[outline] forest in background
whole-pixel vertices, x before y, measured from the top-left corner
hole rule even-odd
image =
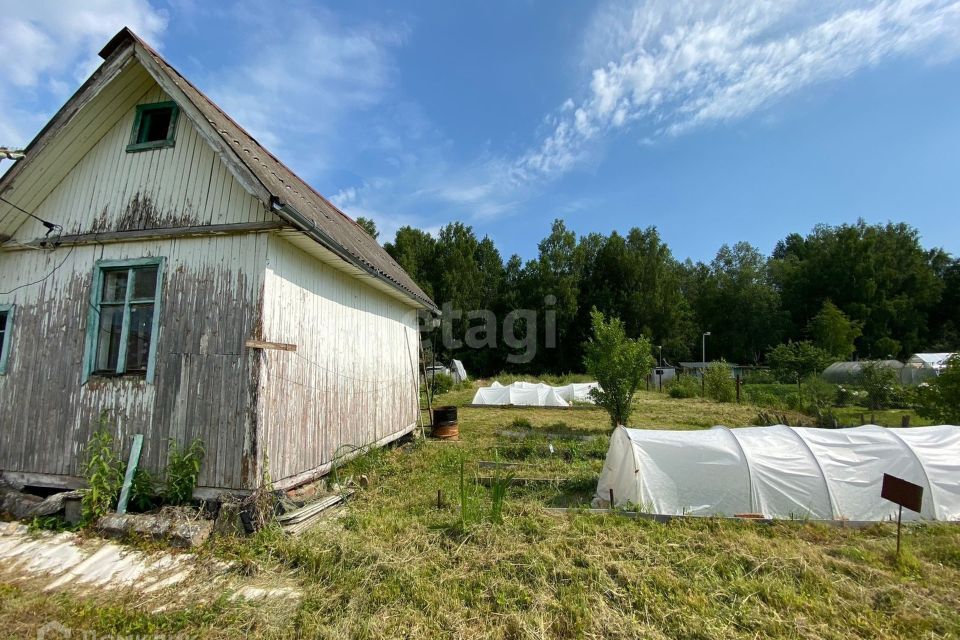
[[[559,218],[538,245],[538,256],[524,262],[517,254],[505,260],[489,237],[478,238],[471,227],[454,221],[434,236],[413,227],[402,227],[384,248],[440,306],[447,303],[460,310],[490,309],[501,322],[510,310],[556,311],[556,349],[539,349],[533,362],[512,366],[506,359],[512,350],[499,338],[496,348],[444,350],[438,342],[438,358],[459,357],[473,374],[482,375],[504,370],[558,373],[583,370],[583,342],[589,337],[591,308],[622,319],[630,336],[643,335],[662,348],[665,361],[700,360],[702,333],[708,331],[707,358],[752,365],[765,363],[770,349],[785,342],[810,341],[839,359],[904,358],[917,351],[954,351],[960,344],[960,261],[941,249],[923,247],[917,230],[906,223],[819,225],[806,235],[790,234],[768,256],[747,242],[721,246],[710,263],[677,260],[654,227],[632,228],[626,233],[575,235]],[[462,337],[470,324],[483,321],[462,319],[454,322],[453,333]],[[378,232],[370,220],[357,221],[376,237]],[[543,335],[545,322],[539,321],[536,330]]]

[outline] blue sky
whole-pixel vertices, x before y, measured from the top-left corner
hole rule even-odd
[[[790,231],[806,232],[816,223],[908,221],[920,230],[925,244],[960,253],[957,213],[960,183],[960,0],[915,0],[808,2],[778,0],[750,2],[672,1],[352,2],[216,3],[186,0],[88,0],[82,3],[0,1],[6,27],[0,43],[0,146],[25,144],[97,64],[96,52],[124,23],[132,27],[298,173],[352,215],[374,217],[387,241],[399,225],[408,224],[434,231],[450,220],[461,220],[493,238],[504,255],[531,257],[556,216],[580,233],[656,225],[679,258],[709,260],[721,244],[748,240],[767,252]]]

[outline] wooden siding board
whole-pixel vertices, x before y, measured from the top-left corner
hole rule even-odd
[[[40,217],[61,224],[66,234],[169,227],[271,221],[277,219],[259,201],[240,187],[213,151],[198,135],[193,123],[187,118],[178,119],[176,145],[170,148],[134,153],[125,152],[133,120],[133,106],[169,99],[154,83],[136,97],[126,101],[125,112],[59,182],[33,210]],[[42,227],[32,223],[21,226],[13,236],[20,242],[32,240]],[[195,202],[203,203],[198,209]]]
[[[260,313],[262,258],[258,245],[267,243],[265,233],[151,242],[63,248],[52,251],[0,252],[0,280],[16,285],[64,260],[64,265],[42,284],[13,293],[18,312],[10,374],[0,377],[0,470],[77,476],[83,448],[95,429],[101,411],[110,411],[114,433],[125,453],[134,433],[144,433],[144,465],[158,471],[165,463],[167,438],[173,437],[186,444],[192,436],[202,437],[211,453],[201,473],[201,485],[240,489],[239,443],[249,427],[249,369],[242,345],[248,334],[252,315]],[[168,257],[163,287],[155,385],[139,379],[92,379],[85,385],[80,385],[87,316],[86,307],[93,276],[93,263],[99,258],[124,259],[153,255]],[[204,353],[200,350],[201,335],[209,331]]]
[[[324,264],[277,236],[269,240],[265,289],[264,340],[297,344],[297,352],[262,351],[266,365],[261,376],[262,425],[268,442],[274,480],[281,481],[324,467],[349,446],[364,446],[407,429],[416,419],[415,395],[401,391],[418,383],[410,364],[410,345],[405,332],[416,332],[415,312],[401,302]]]

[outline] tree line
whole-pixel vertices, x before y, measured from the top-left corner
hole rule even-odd
[[[478,238],[471,227],[459,222],[448,223],[435,237],[414,227],[402,227],[384,248],[438,304],[449,303],[459,310],[490,309],[501,319],[512,309],[529,309],[555,317],[556,348],[540,349],[532,363],[511,366],[507,359],[512,349],[501,340],[495,348],[442,351],[438,356],[461,358],[472,373],[489,374],[506,369],[558,373],[582,370],[585,342],[591,335],[591,309],[621,319],[628,337],[645,336],[666,361],[700,360],[701,333],[709,331],[708,358],[753,365],[765,364],[773,348],[784,343],[809,343],[839,359],[905,357],[916,351],[952,351],[960,345],[960,262],[941,249],[922,247],[917,230],[906,223],[819,225],[806,235],[794,233],[781,240],[769,256],[745,241],[722,246],[710,262],[678,261],[653,226],[621,233],[576,235],[559,218],[539,243],[537,256],[525,262],[515,254],[505,260],[489,237]],[[453,329],[461,334],[481,320],[462,318]],[[536,325],[540,346],[546,343],[547,322]],[[372,221],[358,221],[376,236]]]

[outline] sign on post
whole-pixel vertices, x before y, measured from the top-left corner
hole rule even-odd
[[[923,487],[889,474],[884,474],[881,491],[881,497],[899,505],[898,513],[897,544],[897,554],[899,557],[901,542],[901,529],[902,509],[905,507],[917,513],[921,512],[922,503]]]
[[[922,501],[923,487],[889,474],[884,474],[883,479],[881,493],[881,497],[894,503],[911,510],[919,513],[921,511]]]

